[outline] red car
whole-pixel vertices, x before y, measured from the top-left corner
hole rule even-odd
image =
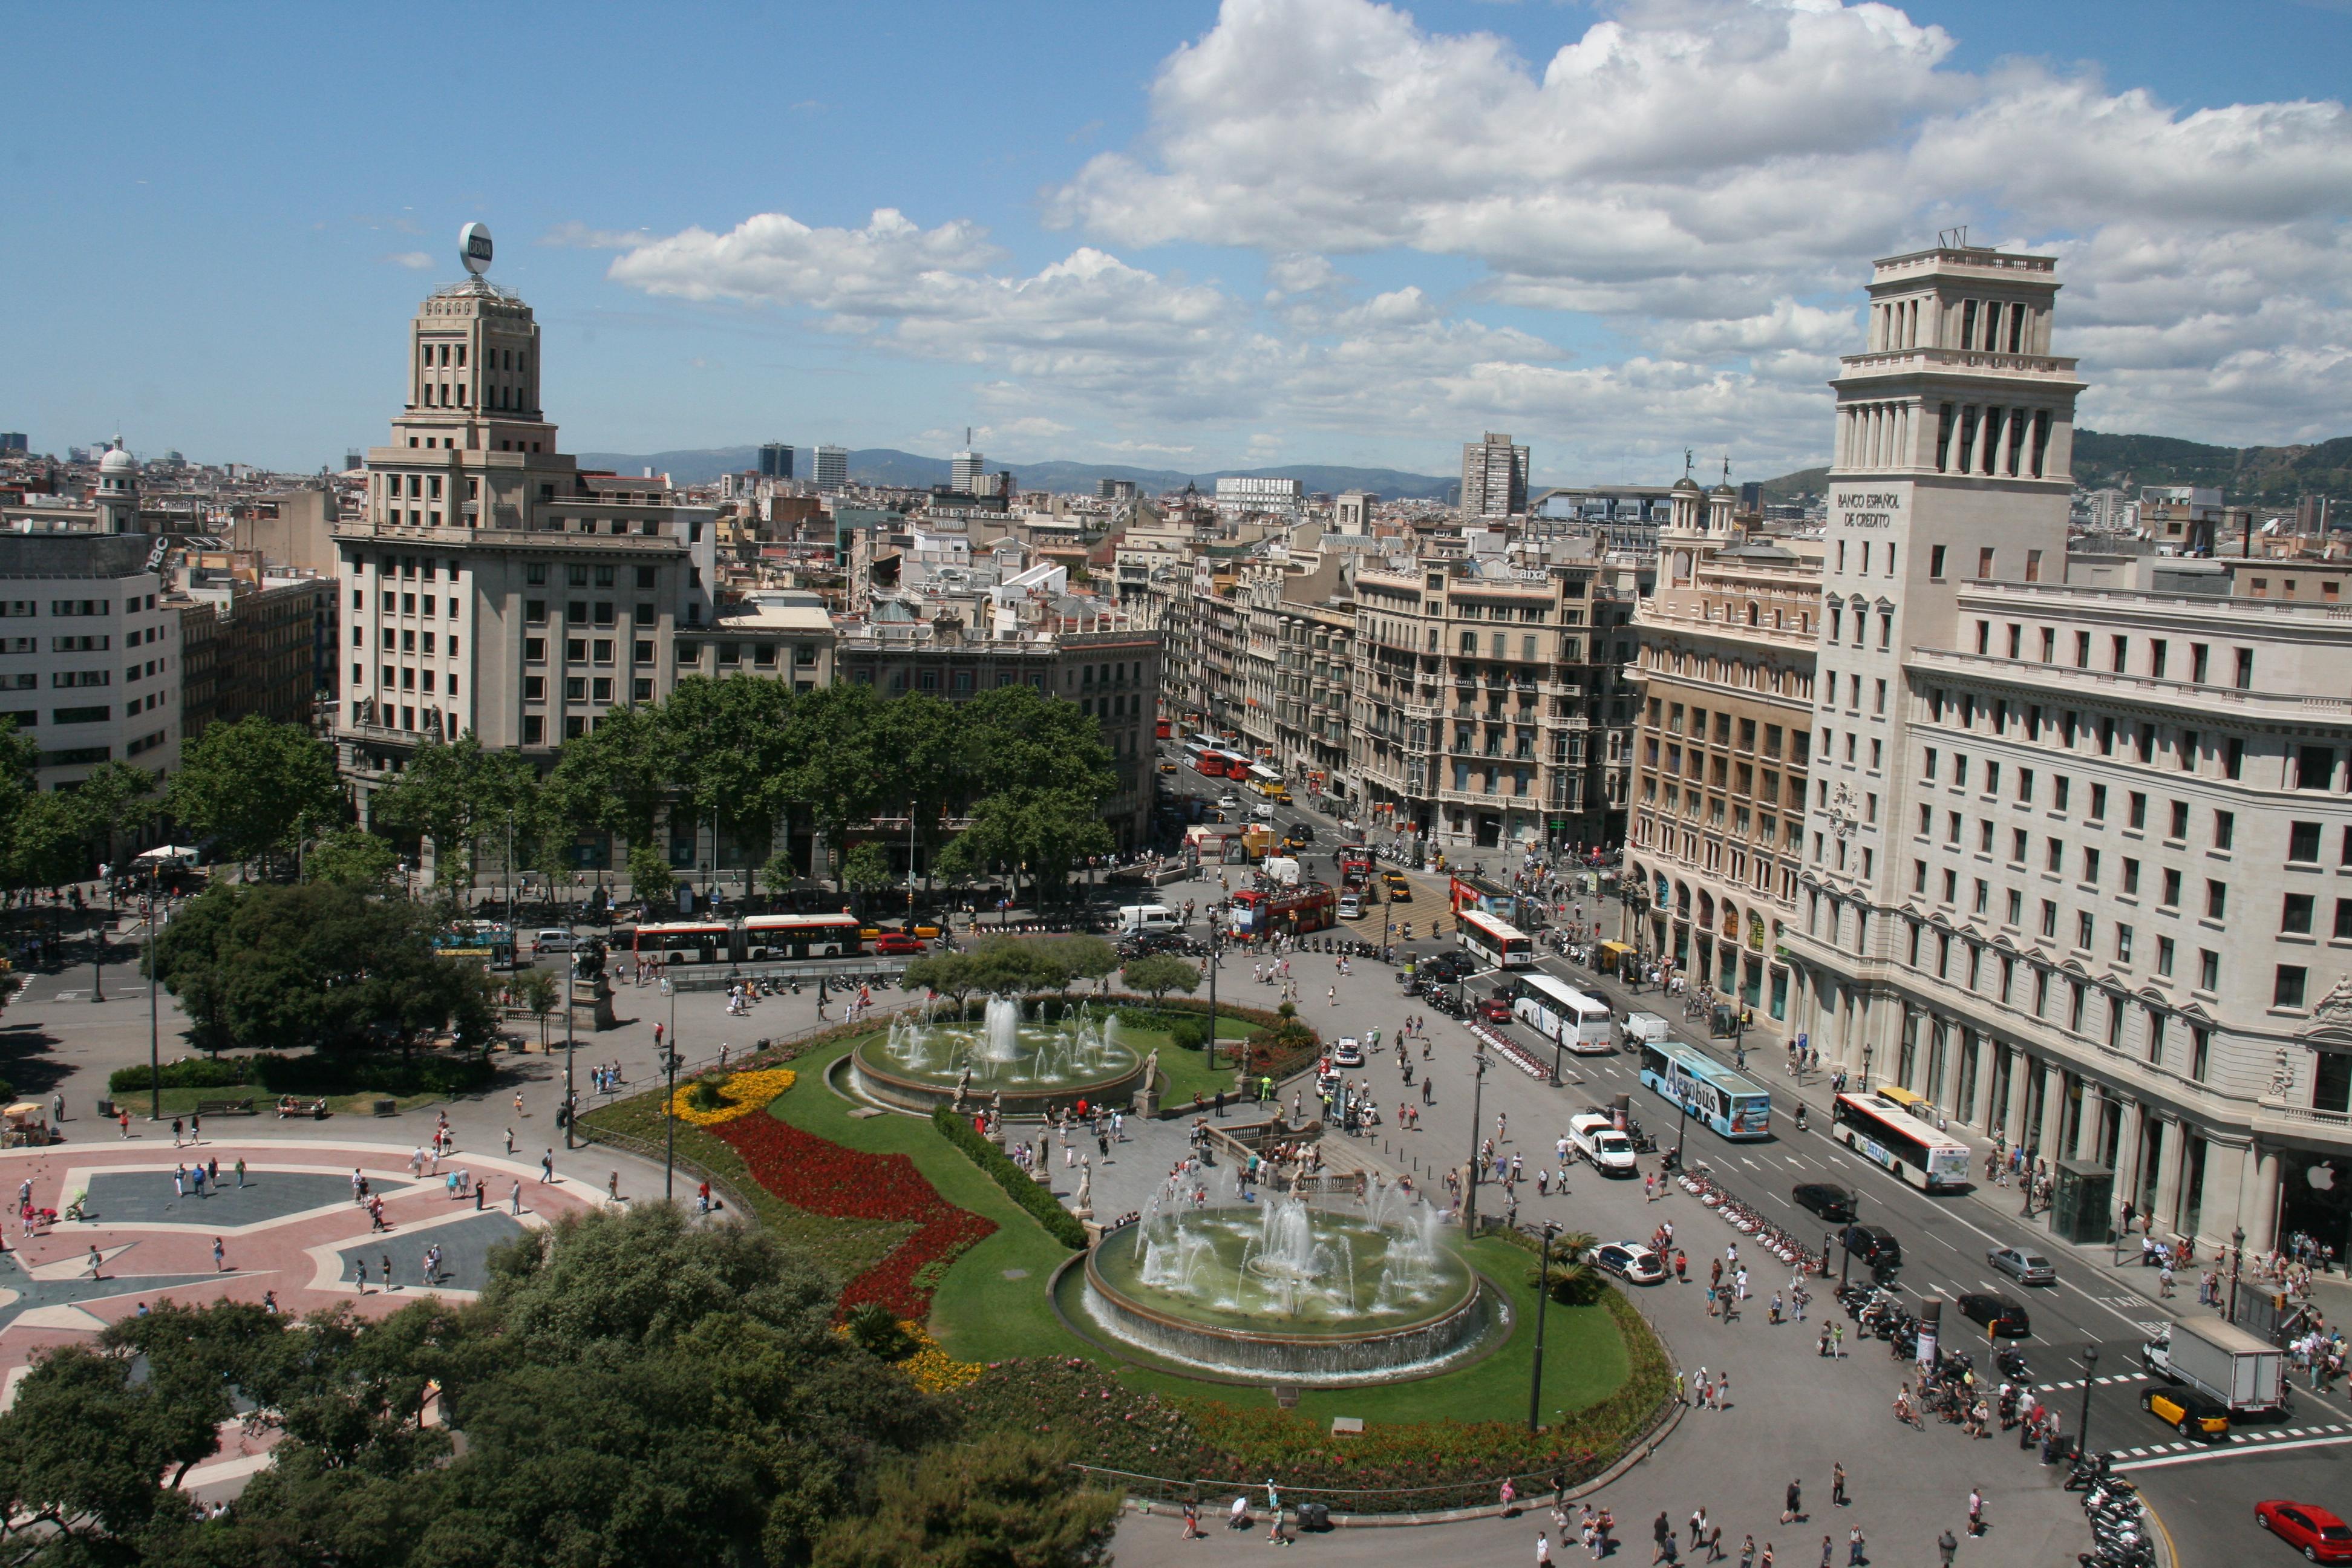
[[[1514,1016],[1511,1004],[1500,997],[1490,997],[1478,1004],[1478,1015],[1487,1022],[1497,1024],[1510,1024]]]
[[[885,956],[919,955],[927,952],[927,944],[919,938],[898,932],[886,932],[875,939],[873,945],[876,953]]]
[[[2324,1507],[2280,1500],[2260,1500],[2255,1507],[2256,1522],[2303,1553],[2306,1560],[2315,1563],[2352,1563],[2352,1527]]]

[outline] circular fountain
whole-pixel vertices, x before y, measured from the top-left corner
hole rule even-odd
[[[1478,1352],[1500,1327],[1502,1310],[1447,1240],[1437,1210],[1398,1188],[1384,1188],[1364,1203],[1339,1199],[1326,1206],[1286,1194],[1263,1193],[1255,1203],[1199,1207],[1155,1200],[1140,1221],[1109,1234],[1087,1258],[1082,1310],[1103,1332],[1166,1359],[1221,1373],[1321,1384],[1359,1383],[1428,1374]]]
[[[895,1015],[887,1035],[862,1043],[850,1054],[856,1084],[871,1098],[902,1110],[928,1113],[935,1105],[954,1103],[961,1090],[966,1107],[977,1110],[998,1104],[1008,1117],[1036,1116],[1080,1100],[1122,1104],[1143,1086],[1147,1064],[1121,1037],[1116,1015],[1097,1015],[1083,1007],[1069,1008],[1056,1025],[1026,1022],[1018,999],[991,995],[978,1025],[937,1020],[928,1012]]]

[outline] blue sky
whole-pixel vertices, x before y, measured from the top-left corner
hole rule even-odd
[[[2352,61],[2352,5],[2276,0],[1974,0],[1839,9],[1834,0],[1376,7],[1357,0],[1191,0],[1153,5],[117,7],[11,6],[7,353],[0,422],[56,450],[121,429],[134,448],[309,468],[381,437],[399,391],[402,334],[417,299],[455,274],[455,230],[478,217],[499,236],[497,278],[532,302],[547,331],[546,402],[570,448],[639,451],[779,438],[946,451],[970,423],[1006,462],[1061,458],[1192,468],[1341,460],[1444,472],[1482,427],[1513,429],[1553,478],[1654,478],[1691,444],[1756,477],[1819,458],[1830,427],[1823,379],[1857,333],[1853,292],[1871,256],[1966,219],[1978,238],[2056,247],[2066,261],[2060,350],[2084,356],[2086,424],[2236,442],[2341,434],[2352,315],[2344,287],[2352,138],[2339,88]]]

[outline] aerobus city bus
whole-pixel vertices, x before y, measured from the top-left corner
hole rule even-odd
[[[1958,1190],[1969,1183],[1969,1152],[1966,1145],[1937,1132],[1934,1126],[1874,1095],[1841,1094],[1834,1100],[1832,1137],[1908,1183],[1929,1192]]]
[[[744,919],[740,927],[744,961],[754,963],[780,960],[855,955],[860,952],[860,921],[849,914],[760,914]]]
[[[1532,940],[1516,928],[1497,919],[1465,909],[1457,916],[1460,947],[1480,962],[1484,968],[1507,970],[1532,968],[1536,963]]]
[[[1770,1099],[1768,1091],[1695,1049],[1668,1041],[1643,1043],[1640,1076],[1644,1085],[1681,1106],[1727,1140],[1762,1139],[1770,1135]]]
[[[1612,1016],[1606,1004],[1578,991],[1550,975],[1538,973],[1517,975],[1512,982],[1513,1015],[1546,1039],[1559,1043],[1573,1054],[1609,1054],[1614,1050]]]

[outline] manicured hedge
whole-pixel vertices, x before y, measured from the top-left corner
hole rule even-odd
[[[1016,1204],[1039,1221],[1051,1237],[1074,1249],[1082,1249],[1088,1244],[1085,1226],[1055,1198],[1052,1193],[975,1130],[968,1119],[944,1105],[935,1107],[932,1121],[941,1134],[997,1183]]]
[[[272,1093],[324,1095],[377,1091],[394,1095],[469,1093],[488,1087],[495,1073],[486,1055],[445,1053],[408,1058],[388,1055],[351,1054],[291,1056],[263,1054],[238,1058],[196,1058],[164,1064],[160,1076],[163,1088],[216,1088],[256,1087]],[[141,1065],[117,1069],[109,1078],[110,1091],[116,1097],[150,1089],[150,1068]]]

